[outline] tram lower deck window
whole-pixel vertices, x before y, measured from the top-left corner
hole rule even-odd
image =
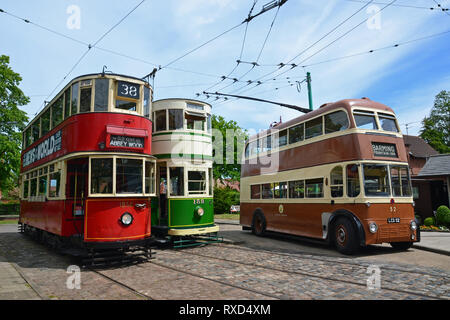
[[[142,193],[143,166],[142,160],[137,159],[118,158],[116,161],[116,192],[120,194],[131,194]]]
[[[188,174],[188,190],[189,194],[201,194],[206,193],[206,172],[204,171],[189,171]]]
[[[172,167],[169,172],[170,174],[170,195],[173,196],[183,196],[184,194],[184,168],[182,167]]]

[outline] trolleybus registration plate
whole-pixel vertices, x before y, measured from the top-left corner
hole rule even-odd
[[[387,221],[387,223],[400,223],[400,218],[388,218]]]

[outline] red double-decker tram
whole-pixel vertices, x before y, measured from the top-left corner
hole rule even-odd
[[[155,196],[155,158],[151,156],[151,140],[152,124],[151,119],[152,87],[143,80],[128,76],[102,73],[85,75],[73,79],[30,123],[23,132],[23,146],[20,184],[21,188],[21,209],[19,223],[22,231],[57,248],[78,248],[91,253],[112,249],[124,252],[139,249],[150,255],[151,227],[150,196]]]

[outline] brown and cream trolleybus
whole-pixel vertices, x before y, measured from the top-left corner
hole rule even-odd
[[[395,248],[405,250],[421,239],[414,213],[414,206],[406,152],[402,136],[393,110],[385,105],[364,98],[343,100],[323,105],[318,109],[253,136],[247,141],[241,176],[241,205],[240,222],[244,229],[250,229],[257,235],[263,235],[266,230],[325,240],[335,245],[339,251],[345,254],[353,254],[362,246],[373,244],[389,243]]]

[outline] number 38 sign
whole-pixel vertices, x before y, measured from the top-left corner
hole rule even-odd
[[[121,97],[123,97],[135,99],[139,99],[139,93],[140,85],[128,82],[120,81],[118,83],[118,90],[117,95]]]

